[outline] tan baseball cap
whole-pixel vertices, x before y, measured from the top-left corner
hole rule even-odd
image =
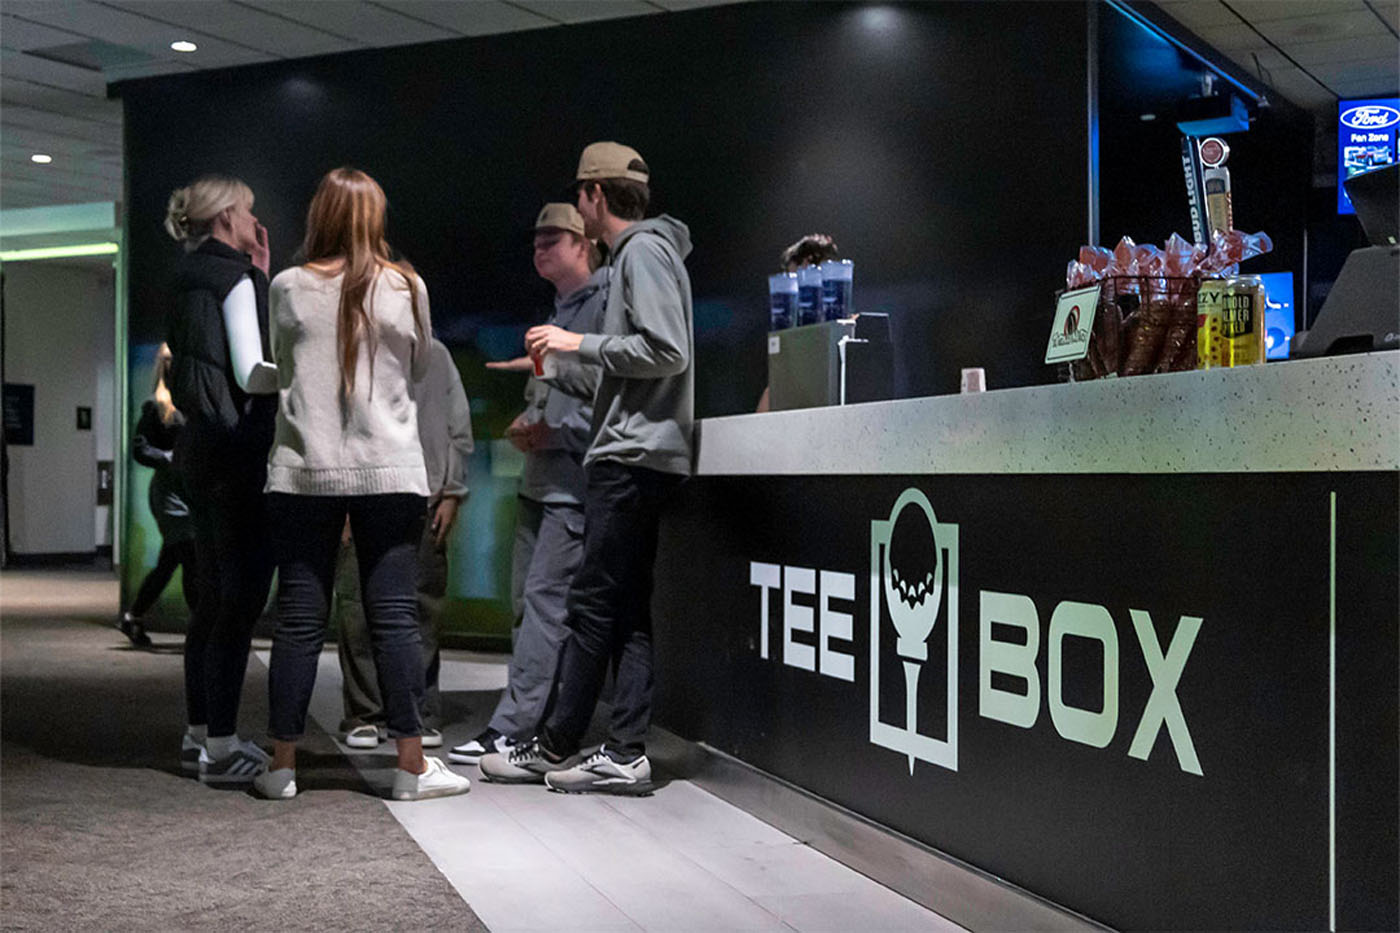
[[[639,153],[630,147],[614,142],[593,142],[582,151],[576,177],[577,181],[625,178],[645,184],[649,182],[649,170]]]
[[[537,218],[534,228],[537,232],[544,229],[556,229],[568,231],[585,237],[584,219],[574,205],[560,202],[552,202],[544,205]]]

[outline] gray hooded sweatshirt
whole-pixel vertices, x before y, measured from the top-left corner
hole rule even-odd
[[[582,460],[592,438],[592,402],[601,374],[598,365],[584,362],[575,355],[561,354],[556,359],[557,374],[547,381],[531,376],[525,388],[525,420],[530,423],[544,423],[547,428],[541,446],[526,455],[519,490],[521,496],[541,503],[582,505],[585,485]],[[584,285],[567,296],[557,297],[549,323],[577,333],[597,332],[601,326],[611,269],[605,266],[595,271]]]
[[[581,361],[601,364],[602,376],[594,402],[594,438],[583,463],[607,460],[667,473],[686,475],[691,473],[694,381],[692,295],[684,260],[691,250],[689,231],[683,223],[667,215],[631,224],[613,243],[611,264],[613,273],[600,333],[584,335],[577,355]]]

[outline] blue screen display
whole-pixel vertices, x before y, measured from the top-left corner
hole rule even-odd
[[[1392,97],[1340,101],[1338,116],[1338,212],[1353,215],[1354,209],[1342,184],[1348,178],[1397,161],[1397,138],[1400,134],[1400,98]]]
[[[1293,274],[1288,272],[1259,274],[1259,278],[1263,281],[1266,302],[1265,325],[1266,358],[1270,360],[1287,359],[1296,328],[1294,304],[1294,293]]]

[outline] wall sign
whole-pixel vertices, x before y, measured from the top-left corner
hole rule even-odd
[[[656,585],[658,722],[1045,897],[1115,927],[1327,929],[1334,909],[1338,928],[1394,928],[1400,918],[1395,879],[1400,862],[1393,815],[1400,806],[1397,535],[1395,474],[1339,474],[1064,476],[850,476],[696,477],[664,524]],[[1328,742],[1335,703],[1336,757]]]
[[[1067,362],[1083,359],[1087,355],[1101,288],[1101,283],[1092,286],[1062,293],[1059,297],[1044,360],[1047,364]]]
[[[15,446],[32,446],[34,442],[34,385],[5,383],[3,387],[3,421],[5,433],[5,444]]]
[[[1343,186],[1344,181],[1352,176],[1397,162],[1397,140],[1400,136],[1400,97],[1340,101],[1338,117],[1338,177],[1337,196],[1339,213],[1354,214],[1355,210]]]

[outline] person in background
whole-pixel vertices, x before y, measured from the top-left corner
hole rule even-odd
[[[552,377],[529,378],[525,390],[526,409],[509,426],[506,437],[526,456],[520,482],[512,571],[512,599],[517,625],[507,684],[484,733],[450,750],[449,757],[454,763],[475,764],[487,752],[502,752],[534,737],[544,716],[567,627],[566,595],[583,555],[585,477],[581,461],[591,439],[592,401],[601,373],[599,367],[560,355],[551,361]],[[572,204],[546,203],[537,218],[534,233],[533,261],[536,272],[555,287],[556,297],[549,323],[573,332],[592,333],[600,329],[611,269],[601,266],[597,246],[586,237],[583,218]],[[491,369],[532,373],[533,364],[529,356],[502,363],[487,363]]]
[[[395,259],[384,237],[386,198],[377,181],[359,170],[339,167],[322,178],[309,206],[302,264],[280,272],[270,291],[280,399],[266,485],[279,578],[276,627],[269,670],[270,732],[274,740],[272,762],[253,782],[258,793],[273,800],[295,797],[295,744],[302,738],[328,618],[337,551],[347,516],[356,545],[362,592],[389,735],[397,741],[397,767],[393,778],[392,799],[411,800],[465,793],[471,784],[438,760],[423,757],[421,712],[424,678],[416,599],[417,554],[430,495],[413,386],[426,375],[431,355],[428,292],[409,263]]]
[[[419,436],[426,467],[430,492],[423,532],[418,542],[417,591],[418,617],[425,682],[422,708],[422,747],[441,747],[441,702],[439,686],[441,613],[448,580],[447,542],[467,493],[467,463],[474,448],[469,403],[451,353],[439,340],[432,339],[426,374],[414,386]],[[380,744],[385,711],[360,593],[358,562],[348,524],[336,570],[334,612],[339,625],[338,655],[342,674],[344,717],[341,726],[348,747],[373,748]]]
[[[253,193],[241,180],[225,176],[205,176],[170,195],[164,227],[186,249],[177,267],[175,302],[167,318],[167,340],[172,356],[168,385],[173,405],[186,418],[172,457],[186,492],[195,539],[199,585],[185,645],[185,681],[188,725],[180,753],[182,768],[209,784],[247,784],[268,759],[263,749],[235,734],[253,627],[266,604],[273,568],[264,525],[263,483],[276,410],[276,369],[272,366],[267,324],[269,255],[266,231],[252,213]]]
[[[583,334],[550,324],[528,330],[525,345],[533,357],[562,356],[601,366],[602,374],[594,403],[593,438],[584,460],[586,476],[584,556],[568,592],[569,634],[562,651],[549,710],[536,738],[505,753],[488,754],[480,760],[481,772],[494,780],[543,783],[560,792],[645,793],[651,789],[651,768],[645,753],[653,686],[651,597],[661,510],[691,471],[694,381],[692,297],[684,260],[691,250],[688,227],[668,215],[644,220],[649,198],[649,168],[635,150],[609,141],[585,147],[579,162],[577,204],[588,234],[608,243],[613,271],[600,333]],[[615,693],[607,742],[595,753],[574,763],[611,661],[615,669]]]
[[[144,578],[131,605],[121,616],[118,627],[134,646],[147,647],[152,643],[140,620],[165,589],[177,568],[182,569],[183,597],[193,617],[195,610],[198,578],[193,529],[182,483],[173,466],[173,452],[185,420],[172,402],[168,384],[172,356],[168,344],[162,343],[157,351],[155,380],[151,397],[143,403],[133,442],[133,458],[154,471],[148,490],[148,504],[161,536],[161,545],[156,565]]]
[[[833,238],[826,234],[813,233],[805,236],[784,249],[780,257],[780,266],[785,272],[792,273],[805,266],[818,265],[827,260],[839,259],[839,250]],[[769,389],[766,385],[756,407],[756,412],[766,412],[770,410],[770,400]]]

